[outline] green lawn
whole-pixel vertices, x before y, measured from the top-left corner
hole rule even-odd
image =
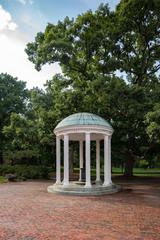
[[[160,177],[160,169],[158,168],[152,168],[154,169],[146,168],[148,169],[140,168],[134,168],[133,170],[134,176],[144,176],[155,177],[153,176],[158,177]],[[122,175],[122,169],[120,168],[113,168],[112,171],[113,171],[113,175]]]
[[[139,168],[134,168],[133,170],[134,176],[139,176],[154,177],[160,177],[160,168],[149,169]],[[114,168],[113,166],[112,171],[112,175],[115,176],[119,176],[123,175],[122,170],[121,168]],[[96,169],[93,169],[92,167],[92,176],[96,176]],[[77,168],[73,169],[76,171],[74,172],[79,172],[79,169]],[[101,170],[101,175],[103,175],[103,170]]]
[[[5,177],[1,176],[0,177],[0,184],[3,183],[7,182],[7,179]]]

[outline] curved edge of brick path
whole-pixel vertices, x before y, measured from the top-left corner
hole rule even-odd
[[[86,240],[97,240],[101,239],[108,240],[114,239],[121,240],[160,240],[160,232],[160,179],[155,179],[126,181],[121,179],[117,180],[123,187],[123,191],[115,194],[95,197],[66,196],[53,194],[47,192],[47,186],[51,185],[52,181],[31,181],[0,184],[0,240]]]

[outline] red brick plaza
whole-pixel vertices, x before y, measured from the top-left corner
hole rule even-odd
[[[65,196],[53,194],[47,192],[47,186],[52,183],[49,181],[34,181],[10,183],[0,185],[0,240],[86,240],[109,240],[113,239],[122,240],[160,240],[160,187],[158,179],[153,180],[141,181],[122,182],[123,191],[115,194],[95,197]]]

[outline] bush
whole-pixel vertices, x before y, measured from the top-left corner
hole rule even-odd
[[[139,162],[139,166],[140,168],[144,168],[145,169],[149,167],[149,165],[148,161],[144,160],[140,160]]]
[[[7,174],[14,174],[16,175],[18,179],[48,179],[49,173],[53,171],[54,170],[50,167],[43,166],[29,165],[16,165],[12,166],[8,165],[1,165],[0,168],[0,174],[1,176],[5,176]]]
[[[1,176],[5,176],[7,174],[14,174],[15,171],[14,170],[13,166],[7,165],[0,165],[0,174]]]
[[[35,165],[39,163],[40,154],[39,153],[37,150],[18,150],[16,151],[5,151],[4,154],[4,161],[9,164],[19,165],[20,164],[28,165],[31,164],[35,164]]]

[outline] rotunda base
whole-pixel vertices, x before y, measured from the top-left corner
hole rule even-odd
[[[117,185],[116,185],[113,183],[109,184],[108,186],[93,184],[92,187],[84,187],[84,185],[77,182],[70,182],[68,186],[63,186],[63,184],[55,184],[48,187],[47,189],[49,193],[53,193],[69,195],[75,195],[90,196],[99,195],[112,194],[117,192],[121,190],[121,186]]]

